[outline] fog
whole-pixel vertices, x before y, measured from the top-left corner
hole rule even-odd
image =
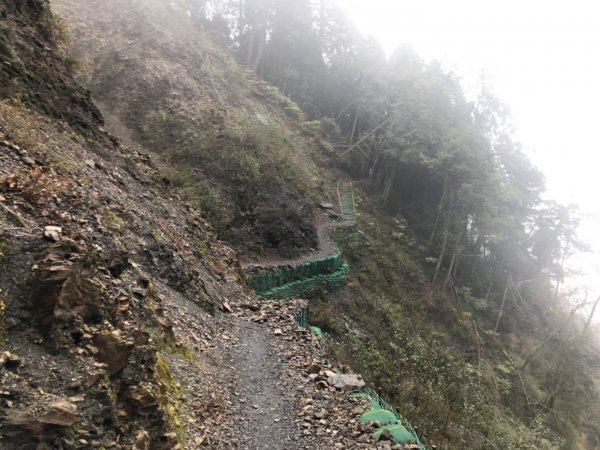
[[[485,73],[496,94],[510,106],[517,134],[534,163],[543,170],[547,179],[548,197],[564,203],[577,203],[586,217],[582,223],[580,234],[596,251],[600,251],[600,202],[597,197],[600,192],[600,178],[597,174],[600,157],[597,140],[600,68],[600,3],[579,0],[570,2],[509,0],[502,2],[424,0],[420,2],[389,0],[338,0],[363,33],[376,36],[389,54],[400,43],[408,43],[424,58],[441,60],[446,68],[461,76],[467,93],[475,91],[480,74]],[[600,254],[576,255],[569,261],[573,269],[584,273],[574,283],[589,285],[596,293],[600,293]]]

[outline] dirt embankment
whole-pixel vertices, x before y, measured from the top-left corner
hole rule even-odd
[[[0,448],[13,449],[50,448],[174,448],[179,440],[180,395],[164,355],[183,351],[162,312],[166,303],[179,296],[199,306],[195,318],[210,331],[215,302],[245,292],[238,282],[236,253],[218,241],[208,225],[165,184],[164,178],[148,155],[122,146],[100,128],[101,118],[86,92],[70,77],[66,58],[60,52],[57,27],[45,1],[3,2],[0,6],[0,51],[3,57],[0,74]]]
[[[227,51],[214,45],[199,23],[186,16],[185,12],[173,6],[183,2],[124,0],[108,0],[100,2],[81,2],[77,0],[59,0],[55,8],[65,19],[73,36],[72,49],[84,63],[78,79],[91,91],[106,118],[109,130],[168,159],[179,168],[174,181],[218,223],[220,235],[237,248],[254,256],[294,257],[316,247],[317,235],[311,220],[312,212],[306,193],[319,177],[311,159],[298,156],[314,151],[313,144],[298,133],[302,120],[300,110],[294,119],[286,115],[280,102],[290,102],[273,88],[264,84],[238,65]]]
[[[358,435],[367,436],[354,419],[362,402],[349,400],[327,382],[318,340],[296,325],[292,316],[298,305],[262,305],[251,299],[241,281],[237,256],[233,250],[221,242],[197,211],[180,199],[148,153],[122,145],[100,128],[102,120],[87,94],[73,81],[55,35],[56,29],[45,0],[32,0],[0,4],[0,50],[7,59],[0,67],[0,315],[0,450],[103,448],[111,449],[276,448],[352,448]]]
[[[95,131],[102,122],[101,115],[92,102],[89,93],[79,86],[70,75],[74,60],[68,57],[65,49],[67,34],[61,23],[51,14],[47,0],[6,0],[0,3],[0,58],[2,67],[0,69],[0,98],[16,98],[42,112],[63,120],[80,130]]]

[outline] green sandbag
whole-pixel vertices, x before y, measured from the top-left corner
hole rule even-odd
[[[367,423],[378,422],[382,425],[390,424],[394,424],[397,419],[396,415],[392,412],[387,410],[381,409],[375,409],[365,413],[361,415],[360,420],[361,423]]]
[[[407,444],[416,439],[414,437],[406,428],[399,424],[393,424],[384,426],[378,429],[374,433],[374,438],[378,441],[386,430],[389,431],[394,443]]]
[[[322,330],[318,327],[314,326],[310,326],[309,329],[311,333],[318,336],[322,336],[323,334]]]

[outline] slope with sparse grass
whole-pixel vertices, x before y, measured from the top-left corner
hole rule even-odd
[[[321,147],[318,142],[309,137],[314,134],[299,108],[277,89],[258,79],[249,71],[241,69],[227,52],[215,45],[197,23],[167,2],[141,2],[120,0],[86,3],[65,0],[57,3],[57,10],[69,21],[75,53],[85,61],[86,69],[80,72],[80,79],[92,92],[107,120],[107,126],[114,132],[165,157],[172,166],[168,173],[172,181],[191,202],[203,210],[225,239],[254,256],[278,255],[290,257],[316,246],[316,234],[311,218],[315,201],[332,189],[332,177],[322,171]]]
[[[207,216],[225,238],[250,260],[290,259],[307,253],[316,245],[313,217],[317,201],[335,201],[335,184],[344,175],[331,148],[317,135],[328,123],[305,122],[301,110],[277,90],[235,63],[227,50],[214,44],[208,34],[174,2],[119,0],[85,3],[61,0],[58,7],[72,30],[74,52],[86,65],[79,78],[91,91],[107,119],[107,127],[137,145],[143,145],[168,159],[168,180]],[[542,349],[533,363],[521,370],[528,349],[535,348],[568,312],[559,312],[554,318],[505,316],[507,333],[500,339],[489,319],[495,311],[486,299],[475,297],[468,288],[450,289],[430,282],[438,260],[426,252],[427,243],[407,226],[407,218],[382,211],[369,183],[356,183],[360,227],[365,237],[349,239],[335,235],[350,265],[350,280],[346,289],[335,293],[324,291],[313,293],[311,320],[330,335],[330,348],[338,359],[359,371],[415,424],[427,441],[448,448],[524,449],[593,448],[598,445],[598,410],[591,408],[594,391],[588,372],[564,389],[573,394],[567,405],[564,398],[550,414],[543,407],[550,391],[552,365],[561,368],[584,360],[590,373],[598,370],[598,352],[581,343],[580,329],[574,326],[565,331],[566,338]],[[566,358],[558,362],[557,347]]]

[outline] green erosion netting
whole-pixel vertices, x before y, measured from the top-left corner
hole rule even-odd
[[[309,310],[308,306],[306,306],[298,311],[296,314],[296,320],[298,324],[302,327],[307,327],[309,322]]]
[[[317,336],[323,336],[323,334],[322,330],[318,327],[314,326],[310,326],[309,329],[311,333]]]
[[[390,411],[383,409],[375,409],[368,411],[361,415],[360,420],[361,423],[368,423],[377,422],[383,425],[391,424],[395,423],[397,419],[396,414]]]
[[[358,397],[367,397],[371,399],[372,406],[372,410],[362,415],[360,421],[368,422],[370,418],[369,414],[373,413],[374,416],[380,416],[386,418],[392,418],[386,414],[385,417],[381,411],[382,409],[391,413],[395,416],[395,424],[391,424],[385,425],[377,429],[374,434],[375,438],[378,440],[383,432],[388,431],[395,442],[404,444],[414,441],[423,450],[427,450],[426,446],[422,444],[415,430],[406,418],[397,413],[394,407],[381,398],[379,394],[370,388],[366,388],[363,392],[351,395]],[[379,420],[374,420],[382,424],[384,423]]]
[[[265,268],[257,272],[246,275],[246,281],[258,298],[276,300],[280,300],[297,297],[318,286],[325,286],[330,289],[338,289],[344,287],[346,283],[349,267],[343,260],[340,250],[332,255],[321,258],[309,260],[302,264],[294,266]],[[351,181],[342,185],[340,180],[338,184],[338,194],[342,217],[342,221],[339,225],[351,229],[351,234],[344,239],[352,239],[363,235],[356,227],[356,210],[353,190]],[[299,323],[304,326],[304,318],[298,318]]]
[[[330,256],[308,261],[302,265],[264,270],[248,276],[247,281],[258,297],[264,299],[285,299],[299,296],[316,286],[325,285],[331,289],[337,289],[345,286],[349,266],[343,260],[341,251]]]

